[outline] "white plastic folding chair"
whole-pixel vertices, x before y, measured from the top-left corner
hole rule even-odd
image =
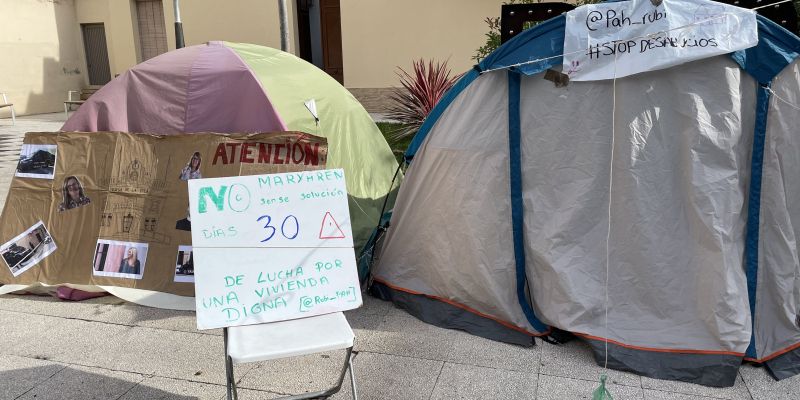
[[[346,356],[336,385],[326,390],[279,398],[283,400],[295,400],[327,397],[336,393],[341,389],[345,374],[349,369],[350,373],[353,400],[358,399],[352,361],[352,351],[354,340],[354,334],[342,312],[307,318],[264,324],[230,327],[224,329],[224,338],[226,359],[227,393],[228,400],[237,400],[238,396],[233,369],[234,364],[263,361],[300,356],[329,351],[346,349]]]
[[[65,118],[68,119],[69,117],[69,112],[74,104],[79,106],[86,102],[80,99],[80,91],[68,91],[68,100],[64,102],[64,106]],[[73,99],[73,95],[77,96]]]
[[[12,125],[15,125],[15,111],[13,105],[13,103],[9,103],[7,97],[5,93],[0,93],[2,97],[2,103],[0,103],[0,108],[2,108],[9,107],[10,109],[12,121]]]

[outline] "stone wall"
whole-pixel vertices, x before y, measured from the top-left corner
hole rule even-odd
[[[369,113],[386,113],[393,102],[390,99],[391,94],[399,89],[391,88],[347,88],[353,95],[363,106]]]

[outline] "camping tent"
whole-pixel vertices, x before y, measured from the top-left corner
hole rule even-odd
[[[241,133],[283,131],[300,131],[324,137],[328,140],[327,168],[343,168],[345,172],[354,242],[357,251],[363,246],[377,222],[397,169],[397,163],[391,150],[371,117],[351,93],[331,77],[313,65],[291,54],[258,45],[224,42],[210,42],[169,52],[139,64],[120,75],[90,97],[63,125],[62,131],[113,131],[164,134],[208,132]],[[113,294],[127,300],[152,306],[181,309],[193,309],[195,299],[134,289],[103,287]],[[85,290],[99,290],[95,287],[75,287]]]
[[[464,75],[428,117],[405,155],[410,162],[373,275],[373,292],[400,305],[427,322],[507,342],[531,345],[535,336],[547,336],[557,329],[571,332],[589,342],[600,364],[607,344],[609,367],[663,379],[674,379],[714,386],[733,386],[742,359],[764,362],[777,379],[800,373],[800,267],[800,182],[793,173],[800,168],[800,108],[800,39],[766,19],[758,17],[758,45],[746,50],[618,79],[555,85],[546,70],[561,67],[566,19],[562,15],[517,35]]]
[[[391,150],[371,117],[356,99],[334,79],[313,65],[289,53],[258,45],[224,42],[211,42],[168,52],[137,65],[116,78],[93,95],[63,124],[62,131],[114,131],[161,134],[202,132],[239,133],[282,131],[301,131],[328,138],[328,167],[345,169],[356,249],[361,248],[377,222],[397,164]]]

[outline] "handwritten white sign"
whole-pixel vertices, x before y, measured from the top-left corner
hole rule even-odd
[[[589,5],[567,12],[564,45],[564,72],[574,81],[585,81],[609,79],[627,76],[642,72],[663,69],[691,61],[741,50],[754,46],[758,43],[756,12],[707,0],[665,0],[658,6],[654,6],[650,0],[632,0],[627,1]]]
[[[352,247],[353,243],[344,174],[340,169],[301,172],[192,180],[188,180],[191,211],[191,227],[193,247]]]
[[[192,180],[188,181],[194,257],[197,319],[198,330],[279,321],[354,309],[362,304],[353,244],[343,169],[307,172]]]

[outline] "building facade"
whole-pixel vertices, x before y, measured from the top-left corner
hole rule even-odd
[[[0,92],[5,92],[21,114],[61,111],[68,91],[99,87],[136,64],[175,48],[173,0],[0,0]],[[403,0],[287,0],[289,51],[313,63],[341,82],[372,111],[381,111],[387,92],[398,85],[397,68],[409,69],[413,60],[422,59],[448,62],[454,73],[461,73],[471,68],[476,49],[485,43],[488,28],[485,18],[499,16],[502,0]],[[251,43],[280,48],[279,2],[260,0],[184,0],[179,2],[186,46],[217,40]]]

